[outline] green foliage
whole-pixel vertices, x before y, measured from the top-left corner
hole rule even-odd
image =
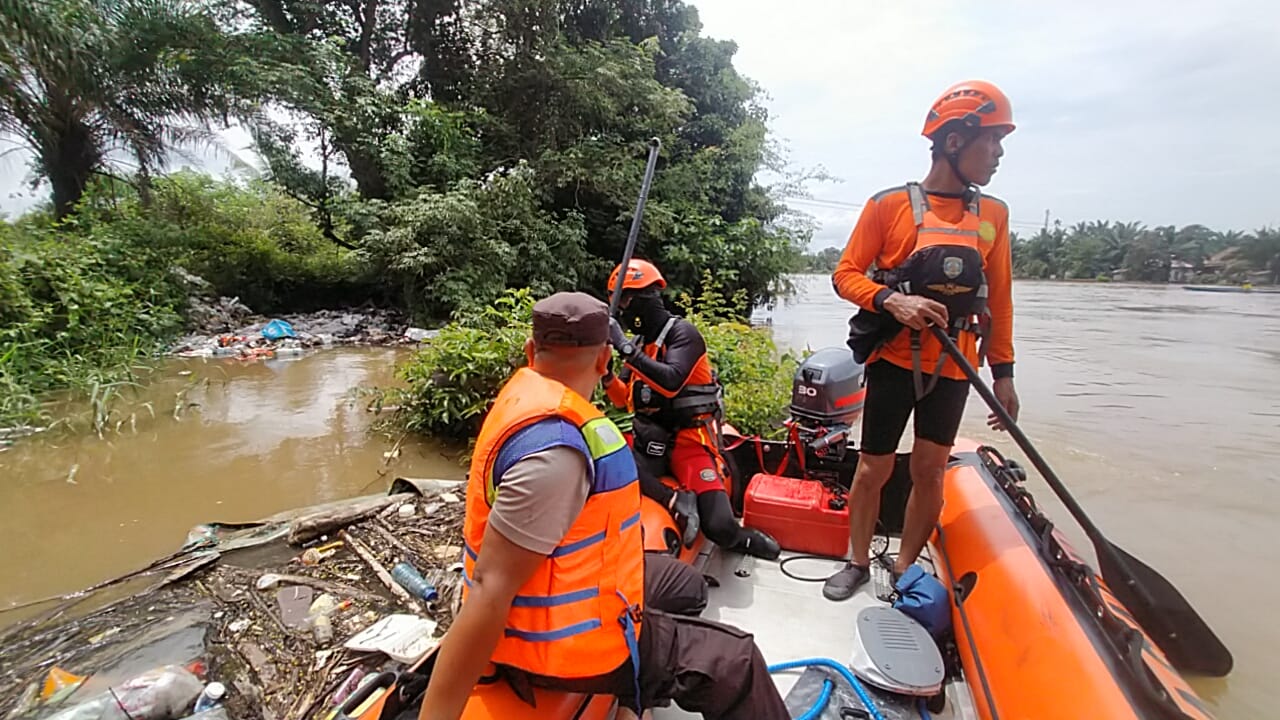
[[[525,289],[508,292],[490,306],[462,311],[399,369],[399,378],[407,384],[405,390],[383,390],[383,402],[400,406],[393,423],[409,431],[456,440],[474,437],[497,391],[525,361],[523,346],[531,331],[531,309],[537,294]],[[710,357],[726,387],[727,420],[744,433],[773,434],[789,403],[791,382],[798,363],[792,355],[780,355],[767,330],[746,326],[732,319],[738,315],[746,292],[728,298],[708,274],[696,299],[683,296],[684,307],[693,309],[687,317],[703,331]],[[593,400],[625,429],[629,426],[630,416],[607,403],[599,391]]]
[[[767,150],[767,113],[756,102],[758,89],[733,68],[734,43],[703,39],[696,11],[682,2],[658,3],[483,0],[465,5],[454,0],[353,0],[347,3],[303,3],[290,0],[242,1],[256,30],[275,32],[307,72],[285,77],[266,95],[305,117],[302,135],[258,125],[258,146],[270,164],[272,178],[315,209],[315,218],[332,241],[362,247],[395,277],[402,296],[417,312],[443,317],[459,306],[449,287],[425,301],[421,291],[444,263],[503,260],[502,245],[540,257],[547,239],[542,223],[518,223],[493,246],[493,237],[477,237],[478,252],[445,252],[442,246],[463,234],[441,224],[483,204],[476,187],[523,163],[529,170],[531,216],[582,225],[585,249],[557,259],[580,287],[601,288],[624,245],[645,162],[645,142],[656,135],[664,147],[645,218],[638,255],[659,263],[677,291],[695,288],[700,267],[717,267],[728,289],[745,289],[752,303],[766,302],[789,290],[785,275],[797,262],[809,230],[783,221],[785,207],[754,181],[760,167],[774,157]],[[346,233],[337,228],[344,213],[334,208],[346,192],[330,169],[343,163],[360,197],[395,205],[373,228],[350,222]],[[498,289],[541,284],[542,275],[501,274],[481,271],[458,269],[459,276],[482,275],[480,304],[490,301]],[[304,166],[295,147],[302,138],[319,143],[321,168]],[[416,77],[400,66],[420,59]],[[368,17],[375,17],[379,32],[365,32]],[[415,226],[392,237],[404,222]]]
[[[3,321],[0,325],[0,427],[43,420],[42,405],[49,392],[68,389],[87,394],[130,377],[136,367],[180,327],[181,292],[169,268],[169,258],[132,225],[79,227],[74,215],[65,223],[31,222],[0,225],[0,292],[3,296]]]
[[[578,285],[578,269],[593,265],[583,250],[585,232],[578,216],[556,218],[538,205],[531,171],[523,165],[510,172],[491,175],[485,182],[462,181],[445,193],[424,191],[419,196],[393,204],[384,215],[385,228],[371,232],[364,242],[364,251],[376,267],[384,268],[414,315],[423,319],[447,317],[450,311],[486,307],[514,282],[523,283],[539,296]]]
[[[735,297],[727,297],[721,284],[704,270],[699,295],[695,298],[683,294],[678,303],[685,311],[685,317],[701,330],[707,344],[709,357],[725,388],[726,421],[743,433],[769,437],[781,435],[780,422],[785,418],[791,395],[792,382],[799,360],[790,353],[780,353],[768,329],[748,326],[734,319],[743,315],[741,310],[746,294],[740,289]]]
[[[173,252],[177,263],[211,283],[218,294],[239,298],[253,310],[266,313],[316,309],[378,296],[373,272],[355,252],[338,247],[324,238],[303,204],[285,195],[278,187],[263,182],[231,183],[192,173],[178,173],[156,181],[151,209],[134,206],[127,209],[166,237],[161,241]]]
[[[462,311],[420,350],[400,367],[398,375],[407,385],[406,390],[390,392],[391,401],[401,406],[396,419],[407,430],[427,435],[459,440],[476,435],[488,407],[500,388],[525,361],[523,347],[531,332],[532,308],[536,298],[530,290],[524,289],[508,292],[488,306]]]
[[[1266,227],[1248,235],[1237,232],[1220,233],[1200,225],[1148,228],[1139,223],[1098,221],[1077,224],[1067,229],[1058,224],[1052,231],[1044,230],[1025,240],[1014,238],[1013,247],[1014,272],[1017,276],[1035,278],[1082,279],[1122,278],[1129,281],[1162,282],[1178,281],[1241,282],[1255,274],[1268,275],[1271,282],[1280,282],[1280,232]]]

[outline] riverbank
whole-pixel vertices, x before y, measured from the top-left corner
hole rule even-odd
[[[118,420],[137,423],[129,399],[147,395],[145,386],[163,377],[162,366],[174,358],[222,361],[240,364],[275,359],[298,358],[314,351],[344,347],[397,347],[412,348],[435,336],[439,330],[414,327],[402,311],[372,305],[269,316],[256,313],[237,298],[219,297],[215,299],[194,296],[189,300],[192,320],[187,333],[147,355],[138,354],[117,374],[103,378],[92,391],[82,392],[71,386],[31,399],[40,410],[10,417],[8,425],[0,425],[0,454],[12,448],[19,440],[63,425],[73,432],[101,432]],[[152,405],[147,410],[153,417],[157,410]]]
[[[171,356],[190,358],[231,357],[243,360],[294,354],[310,349],[344,346],[373,346],[414,345],[435,336],[438,330],[413,327],[403,312],[395,309],[366,306],[270,316],[256,314],[236,298],[221,297],[214,301],[194,300],[192,314],[195,319],[193,331],[176,341],[168,351]]]

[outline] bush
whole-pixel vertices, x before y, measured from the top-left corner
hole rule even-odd
[[[535,300],[531,290],[510,290],[490,306],[462,311],[420,350],[399,368],[398,377],[407,383],[407,390],[390,391],[400,408],[396,421],[409,431],[456,440],[464,439],[477,434],[484,414],[500,388],[525,361],[523,346],[531,331],[532,308]]]
[[[459,441],[475,435],[496,392],[525,361],[523,346],[531,331],[531,311],[536,295],[526,289],[509,292],[488,308],[460,312],[428,344],[400,367],[399,378],[407,383],[407,389],[383,391],[381,400],[401,407],[392,423],[410,431]],[[727,300],[713,282],[704,277],[703,289],[696,301],[684,296],[682,303],[707,340],[709,355],[726,387],[727,420],[743,433],[770,435],[785,413],[797,360],[789,355],[780,355],[767,330],[754,328],[729,319],[744,300],[743,295]],[[609,407],[599,391],[594,399],[625,430],[630,422],[625,413]]]
[[[465,316],[496,301],[515,282],[541,295],[579,285],[578,269],[593,266],[585,251],[585,232],[580,216],[554,217],[540,207],[531,170],[522,166],[505,173],[495,173],[483,182],[461,181],[444,193],[426,190],[414,198],[394,203],[383,215],[384,228],[370,233],[362,245],[366,255],[397,289],[403,303],[419,322],[450,317],[461,311]]]
[[[68,389],[97,397],[100,390],[128,378],[143,359],[155,353],[181,327],[182,292],[170,270],[170,256],[159,247],[140,241],[136,227],[101,225],[87,229],[78,226],[74,215],[69,221],[55,225],[42,218],[0,225],[0,340],[0,426],[42,421],[42,400],[51,391]]]
[[[356,252],[343,248],[326,238],[312,220],[306,207],[271,184],[255,181],[240,185],[192,173],[178,173],[156,181],[151,209],[133,208],[132,212],[164,235],[182,267],[210,282],[218,294],[238,297],[253,310],[264,313],[304,311],[383,298],[373,272]]]
[[[791,386],[799,360],[790,353],[780,353],[768,329],[751,327],[733,319],[742,316],[747,303],[745,291],[738,291],[731,299],[725,296],[720,284],[705,270],[697,299],[682,294],[678,302],[686,318],[697,326],[706,340],[709,357],[725,388],[726,421],[742,433],[769,437],[781,435],[780,422],[785,418],[791,398]]]

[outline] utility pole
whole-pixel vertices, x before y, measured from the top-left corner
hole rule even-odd
[[[1046,208],[1045,213],[1044,227],[1044,231],[1047,235],[1049,226],[1050,214],[1050,210]]]

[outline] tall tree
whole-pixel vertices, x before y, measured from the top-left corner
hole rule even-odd
[[[0,8],[0,130],[16,135],[33,152],[35,173],[50,182],[56,215],[66,215],[80,198],[94,173],[110,173],[127,154],[143,179],[162,166],[171,149],[210,140],[209,123],[245,107],[224,82],[235,73],[236,59],[230,39],[201,7],[185,0],[2,0]]]

